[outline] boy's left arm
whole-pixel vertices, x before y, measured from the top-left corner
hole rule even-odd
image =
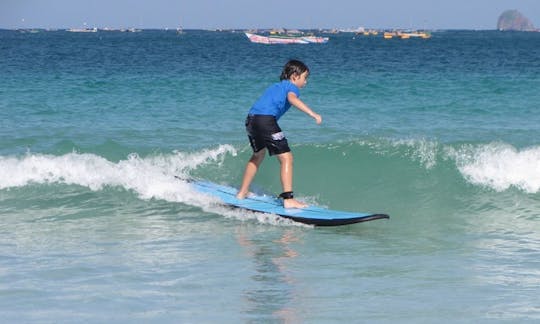
[[[302,101],[298,98],[294,92],[289,92],[287,96],[289,103],[310,116],[310,117],[314,118],[317,124],[321,124],[322,122],[322,117],[318,114],[316,113],[308,106]]]

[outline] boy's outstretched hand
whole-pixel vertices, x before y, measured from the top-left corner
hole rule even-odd
[[[318,114],[314,113],[314,115],[312,116],[315,120],[317,124],[321,124],[322,122],[322,117]]]

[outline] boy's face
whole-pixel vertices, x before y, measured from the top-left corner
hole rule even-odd
[[[301,74],[293,74],[291,78],[291,82],[297,86],[298,88],[302,88],[307,84],[307,80],[309,75],[309,71],[305,71]]]

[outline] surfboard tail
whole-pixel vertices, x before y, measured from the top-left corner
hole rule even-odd
[[[320,219],[306,218],[287,215],[279,215],[279,216],[290,219],[294,221],[310,225],[319,226],[335,226],[348,225],[363,222],[375,220],[380,219],[390,219],[389,215],[385,214],[375,214],[371,215],[354,218],[350,218],[328,219]]]

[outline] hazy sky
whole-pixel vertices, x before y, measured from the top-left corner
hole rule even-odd
[[[294,28],[345,28],[362,26],[369,28],[416,28],[439,29],[495,29],[498,16],[506,9],[517,9],[530,19],[537,29],[540,25],[540,0],[385,0],[286,0],[147,0],[0,0],[0,28],[28,28],[32,27],[49,28],[94,27],[176,28],[180,26],[187,29],[244,28],[271,28],[275,27]]]

